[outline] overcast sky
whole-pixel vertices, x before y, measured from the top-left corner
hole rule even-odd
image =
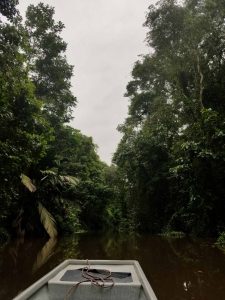
[[[64,40],[68,43],[67,54],[68,62],[74,66],[74,76],[72,80],[73,90],[74,95],[77,97],[78,103],[74,111],[74,119],[70,125],[76,128],[80,129],[82,133],[93,137],[94,143],[98,145],[98,153],[102,160],[110,164],[112,155],[115,151],[121,137],[116,129],[118,124],[122,124],[127,114],[128,99],[123,97],[126,90],[126,86],[131,77],[131,73],[134,62],[138,59],[138,55],[146,53],[148,50],[144,42],[146,33],[146,29],[142,25],[145,20],[145,16],[149,5],[157,1],[153,0],[43,0],[42,2],[55,7],[56,19],[61,21],[66,25],[62,35]],[[26,8],[29,4],[37,4],[41,0],[20,0],[19,8],[23,16]]]

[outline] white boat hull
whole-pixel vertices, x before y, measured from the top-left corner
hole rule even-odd
[[[155,295],[138,262],[133,260],[126,261],[122,260],[90,260],[88,262],[91,268],[98,269],[106,269],[112,272],[128,272],[131,274],[132,278],[131,282],[115,282],[112,287],[104,288],[97,287],[92,285],[91,282],[84,282],[80,284],[74,290],[68,297],[68,300],[157,300]],[[73,289],[77,282],[62,280],[64,274],[68,271],[84,268],[87,264],[87,260],[66,260],[23,292],[17,296],[14,300],[64,300],[70,289]]]

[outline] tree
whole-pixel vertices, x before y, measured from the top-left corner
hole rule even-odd
[[[20,173],[28,171],[35,160],[36,164],[45,154],[47,143],[51,136],[50,130],[47,121],[43,118],[41,110],[42,108],[42,102],[35,97],[34,86],[29,78],[25,52],[27,45],[26,35],[21,24],[19,19],[16,19],[10,23],[0,23],[0,81],[1,86],[0,91],[0,125],[1,129],[0,136],[0,156],[1,192],[1,209],[3,213],[1,215],[0,226],[8,224],[13,214],[15,217],[19,208],[20,178]]]
[[[14,18],[18,11],[17,12],[16,5],[18,4],[18,0],[2,0],[0,3],[0,14],[1,14],[6,17],[10,20],[12,20]],[[0,21],[1,23],[1,18]]]
[[[124,124],[119,128],[123,136],[113,160],[125,175],[131,205],[135,207],[138,218],[142,224],[140,228],[158,232],[170,228],[196,234],[215,234],[224,229],[224,205],[221,196],[225,191],[221,180],[225,179],[224,168],[224,107],[225,103],[223,78],[224,74],[224,38],[223,40],[225,9],[220,0],[214,2],[207,0],[187,0],[182,3],[172,0],[165,0],[159,2],[155,7],[150,5],[145,24],[148,28],[147,41],[152,51],[136,63],[132,72],[133,79],[127,86],[127,95],[130,99],[129,114]]]
[[[55,129],[61,123],[68,122],[71,118],[72,108],[75,106],[76,100],[71,91],[71,83],[70,81],[73,74],[73,67],[68,64],[65,56],[66,44],[63,40],[60,35],[64,27],[63,23],[54,21],[54,8],[41,3],[36,6],[30,5],[27,10],[26,17],[26,28],[28,32],[30,43],[30,48],[28,54],[31,67],[31,76],[36,88],[36,96],[43,101],[44,107],[44,113]]]

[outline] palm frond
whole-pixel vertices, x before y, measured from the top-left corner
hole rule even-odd
[[[40,220],[46,231],[51,238],[53,238],[57,236],[56,222],[54,218],[50,212],[43,206],[41,202],[38,202],[38,209],[40,217]]]
[[[24,174],[21,174],[20,179],[21,177],[21,181],[26,188],[31,192],[35,192],[36,191],[36,187],[32,182],[32,181],[29,177]]]

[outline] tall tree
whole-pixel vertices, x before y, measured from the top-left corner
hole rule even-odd
[[[1,201],[1,215],[0,226],[10,224],[10,217],[17,214],[19,208],[20,186],[20,174],[28,171],[35,160],[36,164],[45,154],[47,144],[49,140],[50,133],[48,123],[42,116],[42,102],[35,97],[34,86],[29,77],[29,70],[27,66],[27,62],[26,51],[28,43],[25,32],[18,17],[9,22],[0,22],[0,29],[0,98],[0,157],[1,191],[0,195]]]
[[[27,10],[26,17],[26,28],[28,32],[30,40],[30,49],[29,54],[32,73],[31,71],[32,79],[36,87],[36,96],[42,100],[44,104],[44,112],[54,127],[61,123],[68,122],[71,118],[72,109],[76,103],[76,99],[71,92],[71,78],[73,74],[73,67],[66,61],[65,53],[67,45],[63,40],[60,35],[64,27],[63,23],[54,21],[54,8],[41,3],[36,6],[30,5]]]
[[[119,127],[124,135],[115,154],[114,160],[125,175],[127,179],[131,201],[135,207],[140,220],[142,229],[158,231],[168,228],[199,234],[216,233],[224,227],[224,205],[221,196],[225,191],[221,180],[225,179],[224,168],[224,108],[225,104],[224,93],[224,65],[225,61],[224,48],[224,22],[225,10],[221,1],[199,0],[187,0],[182,3],[174,0],[165,0],[159,2],[155,7],[150,5],[145,24],[148,28],[147,41],[152,50],[150,54],[144,56],[142,60],[136,63],[132,73],[134,79],[127,85],[127,95],[130,99],[129,114],[123,126]]]

